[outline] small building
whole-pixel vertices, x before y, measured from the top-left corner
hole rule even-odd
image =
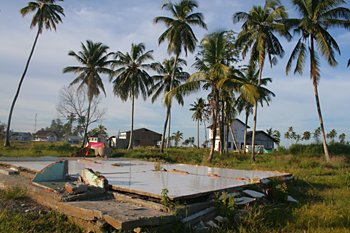
[[[245,125],[241,120],[237,119],[235,119],[235,121],[231,124],[233,133],[234,134],[237,145],[240,149],[243,149],[244,145],[244,135]],[[229,151],[233,150],[237,150],[234,143],[231,132],[230,128],[228,134],[228,149]],[[217,130],[214,149],[218,151],[220,147],[220,129],[218,126]],[[212,140],[213,136],[213,132],[212,127],[209,126],[209,137],[210,141]],[[248,125],[247,128],[251,128]],[[224,135],[226,135],[226,132],[224,132]],[[225,129],[223,130],[226,130],[226,126]]]
[[[80,143],[82,139],[81,138],[80,136],[68,136],[68,141],[66,142],[71,143]]]
[[[266,149],[274,149],[274,144],[278,142],[277,140],[273,138],[264,131],[256,131],[255,134],[255,145],[261,145]],[[248,131],[247,134],[247,145],[252,145],[252,131]]]
[[[32,136],[31,133],[27,132],[11,132],[10,130],[10,140],[28,141],[31,141],[32,140]]]
[[[56,132],[54,131],[38,130],[40,131],[37,131],[34,135],[34,141],[42,141],[53,142],[57,142],[57,140],[58,136]]]
[[[91,142],[106,143],[107,141],[107,135],[105,133],[101,133],[97,132],[95,133],[91,136],[88,138],[89,142]]]
[[[133,130],[133,146],[156,146],[159,140],[160,141],[162,137],[162,134],[157,133],[151,130],[144,128],[140,128],[142,129],[137,129]],[[126,131],[120,133],[118,138],[123,140],[123,139],[129,142],[130,135],[130,131]]]

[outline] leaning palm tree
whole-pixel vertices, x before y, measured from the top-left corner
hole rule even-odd
[[[106,94],[102,80],[99,74],[111,74],[113,71],[106,67],[111,65],[112,61],[107,58],[113,53],[106,53],[109,47],[99,42],[94,43],[90,40],[86,40],[86,44],[81,43],[82,50],[77,53],[71,51],[67,54],[77,59],[83,66],[69,66],[63,69],[63,73],[70,73],[79,74],[78,77],[71,82],[70,85],[71,86],[75,84],[80,83],[78,90],[83,87],[87,85],[88,90],[87,94],[89,103],[87,111],[86,120],[82,145],[82,148],[87,138],[88,127],[90,123],[90,113],[91,103],[94,97],[99,95],[101,89],[106,96]]]
[[[168,39],[168,46],[167,50],[169,54],[175,54],[175,58],[174,65],[171,76],[170,90],[174,89],[173,88],[173,82],[175,74],[175,67],[178,59],[183,49],[187,57],[187,51],[194,52],[196,47],[197,39],[190,25],[197,25],[205,29],[207,28],[203,20],[203,15],[200,13],[192,13],[194,9],[198,7],[197,0],[182,0],[178,3],[173,3],[169,1],[164,2],[160,8],[165,9],[172,13],[173,18],[163,16],[155,17],[153,23],[163,22],[167,27],[166,31],[158,38],[158,43],[159,45]],[[170,100],[167,107],[167,113],[162,136],[162,140],[160,148],[160,151],[163,152],[163,148],[167,124],[170,117]]]
[[[340,5],[347,3],[343,0],[315,0],[311,1],[299,0],[292,0],[293,4],[300,15],[301,19],[290,19],[286,21],[289,27],[294,28],[294,33],[300,35],[300,38],[297,43],[286,66],[286,73],[288,74],[291,68],[293,60],[296,60],[296,66],[294,73],[302,74],[306,59],[308,52],[310,56],[310,78],[313,83],[316,105],[320,123],[320,129],[322,136],[325,156],[327,161],[330,162],[330,156],[328,150],[324,128],[318,91],[317,87],[321,77],[320,74],[320,66],[318,53],[326,59],[328,64],[333,67],[337,66],[337,62],[335,59],[335,52],[340,53],[340,49],[337,43],[328,30],[331,28],[349,28],[350,11],[348,8],[340,7]]]
[[[163,63],[158,62],[153,65],[158,75],[151,76],[155,84],[149,89],[148,96],[152,95],[152,103],[154,103],[159,96],[163,93],[169,92],[172,83],[173,88],[179,86],[183,82],[187,81],[190,76],[188,72],[184,72],[181,66],[188,65],[186,61],[180,58],[177,59],[177,63],[175,66],[175,71],[173,80],[171,81],[172,70],[174,67],[175,58],[172,57],[171,59],[164,59]],[[170,139],[170,124],[171,108],[172,102],[167,107],[167,112],[169,109],[169,118],[167,144],[167,148],[169,147]],[[175,98],[179,104],[183,105],[184,101],[181,95],[177,95]]]
[[[275,33],[290,39],[291,37],[283,23],[278,21],[287,17],[287,12],[284,6],[281,5],[279,0],[266,0],[264,7],[254,5],[250,12],[238,12],[233,15],[233,23],[235,23],[243,21],[242,30],[238,35],[236,42],[238,47],[243,47],[242,53],[243,59],[250,49],[250,65],[254,62],[258,62],[259,68],[259,79],[258,86],[260,86],[261,82],[262,73],[266,57],[267,55],[271,66],[277,64],[277,57],[283,57],[284,53],[283,48],[278,39],[274,34]],[[257,113],[257,104],[254,107],[254,123],[252,139],[252,148],[255,146],[255,137]],[[255,161],[254,149],[252,149],[252,158],[251,156],[252,161]]]
[[[204,99],[202,98],[197,99],[197,103],[195,100],[194,104],[190,104],[191,107],[193,107],[188,110],[193,111],[194,111],[193,116],[192,114],[192,119],[197,121],[197,147],[199,150],[199,123],[203,121],[203,118],[206,111],[206,106],[207,106]]]
[[[147,98],[148,87],[152,82],[151,78],[145,69],[153,69],[154,64],[149,64],[143,63],[148,60],[153,60],[153,50],[145,51],[145,46],[143,43],[135,44],[132,43],[130,52],[125,54],[119,51],[115,55],[115,60],[112,66],[113,68],[120,67],[112,73],[110,77],[111,82],[116,75],[116,77],[113,82],[113,89],[114,95],[120,97],[124,103],[130,97],[132,102],[131,123],[131,128],[128,149],[133,149],[133,138],[134,116],[134,100],[141,94],[144,100]]]
[[[31,29],[38,25],[38,30],[28,59],[23,73],[17,88],[17,90],[12,103],[11,106],[8,119],[6,135],[4,146],[10,146],[9,137],[10,128],[13,110],[18,97],[19,93],[31,59],[40,33],[41,35],[44,28],[52,30],[52,27],[56,32],[56,24],[62,21],[60,14],[64,16],[64,11],[62,7],[55,4],[56,0],[41,0],[36,0],[36,2],[29,2],[28,5],[20,10],[22,17],[26,16],[29,13],[36,11],[32,19],[30,27]],[[62,0],[57,0],[58,1],[64,1]]]

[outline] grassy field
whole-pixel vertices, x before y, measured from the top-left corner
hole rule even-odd
[[[137,148],[131,151],[123,150],[112,150],[112,156],[119,157],[136,158],[151,161],[171,162],[191,164],[208,165],[217,167],[252,170],[266,170],[292,173],[295,179],[293,183],[284,186],[277,182],[271,182],[277,197],[283,197],[288,194],[299,201],[299,203],[287,203],[284,198],[277,198],[271,203],[259,203],[244,210],[237,208],[232,200],[217,203],[220,213],[230,219],[229,223],[222,226],[217,232],[350,232],[350,146],[339,144],[330,145],[329,149],[332,159],[331,163],[326,162],[323,153],[322,145],[313,144],[309,145],[295,144],[288,149],[280,148],[276,153],[256,155],[256,163],[250,163],[250,155],[244,155],[236,153],[230,153],[223,155],[215,153],[212,164],[207,164],[206,160],[209,153],[206,149],[178,148],[167,149],[163,154],[159,153],[159,149],[149,148]],[[65,156],[77,149],[65,144],[57,145],[44,143],[39,145],[28,144],[24,146],[15,146],[9,149],[0,146],[0,156]],[[42,153],[32,153],[38,150]]]

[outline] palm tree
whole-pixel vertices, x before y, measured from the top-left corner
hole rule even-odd
[[[128,149],[133,149],[133,138],[134,116],[134,99],[138,97],[141,94],[144,100],[147,98],[148,87],[152,82],[151,78],[145,69],[153,69],[154,65],[143,63],[148,60],[153,60],[153,55],[152,57],[153,49],[145,52],[145,46],[143,43],[135,44],[132,43],[131,48],[130,55],[127,51],[126,55],[119,51],[115,55],[115,60],[112,66],[113,70],[116,67],[121,67],[116,70],[113,73],[110,77],[110,81],[112,81],[113,77],[117,76],[113,82],[113,89],[114,95],[120,97],[124,103],[130,97],[132,103],[131,124],[131,128]]]
[[[302,136],[301,140],[309,140],[311,137],[311,133],[309,131],[305,131]]]
[[[344,144],[346,135],[344,134],[346,133],[343,133],[339,135],[339,139],[341,144]]]
[[[337,135],[337,131],[335,129],[331,130],[327,135],[326,134],[327,138],[331,139],[331,144],[334,144],[334,139]]]
[[[173,138],[175,142],[175,145],[177,148],[179,141],[183,139],[183,133],[179,131],[175,132],[177,133],[173,133],[172,138]],[[189,142],[190,144],[190,140],[189,138]]]
[[[274,130],[271,128],[267,129],[266,130],[267,134],[271,137],[275,139],[277,142],[276,144],[279,144],[280,140],[280,132],[278,130]]]
[[[238,35],[236,42],[238,47],[243,47],[242,53],[243,59],[250,49],[250,65],[257,60],[259,67],[259,77],[258,86],[260,86],[261,82],[262,73],[266,57],[267,55],[271,66],[277,64],[277,57],[283,57],[284,51],[282,46],[277,38],[274,34],[275,32],[285,37],[289,40],[291,37],[283,24],[280,20],[287,17],[287,12],[284,6],[281,5],[279,0],[266,0],[263,8],[260,6],[254,6],[249,13],[243,12],[238,12],[233,15],[233,23],[243,21],[242,30]],[[255,146],[255,136],[257,117],[257,104],[254,107],[254,123],[252,139],[252,148]],[[254,149],[252,149],[252,161],[255,161]]]
[[[29,13],[36,11],[32,19],[30,27],[31,29],[38,25],[38,30],[28,59],[23,73],[17,88],[17,90],[12,103],[9,114],[6,133],[6,137],[4,145],[5,147],[10,146],[9,137],[12,114],[25,76],[37,42],[40,33],[41,35],[44,28],[52,30],[52,27],[56,32],[56,24],[62,21],[60,14],[65,16],[63,8],[60,6],[55,4],[56,0],[41,0],[36,0],[36,2],[29,2],[28,5],[20,10],[22,17],[26,16]],[[62,0],[57,0],[58,1],[64,1]]]
[[[340,50],[338,44],[328,31],[328,29],[341,27],[348,29],[348,25],[350,17],[350,10],[343,7],[338,7],[342,4],[346,4],[344,0],[315,0],[311,1],[297,0],[292,0],[292,2],[301,17],[300,19],[290,19],[286,21],[289,27],[294,28],[294,32],[301,36],[297,43],[286,66],[286,73],[288,74],[291,68],[293,60],[296,60],[296,66],[294,73],[302,74],[308,51],[310,56],[310,78],[313,83],[316,105],[320,123],[320,130],[322,134],[323,143],[326,160],[329,162],[330,158],[326,141],[319,97],[317,86],[321,77],[320,74],[320,65],[318,53],[326,59],[328,64],[333,67],[337,66],[337,62],[335,59],[335,51],[340,54]]]
[[[170,60],[165,59],[162,63],[158,62],[153,66],[159,75],[152,76],[153,81],[155,84],[149,89],[148,96],[152,95],[152,104],[159,97],[161,93],[166,93],[170,91],[172,69],[174,68],[174,64],[175,58],[168,59]],[[186,72],[184,72],[181,66],[183,65],[187,65],[186,61],[178,57],[177,63],[175,67],[175,71],[174,78],[172,84],[173,88],[179,86],[182,82],[186,81],[190,75]],[[167,149],[169,146],[170,132],[170,128],[171,104],[167,107],[169,107],[169,119],[167,143]],[[177,95],[175,98],[179,104],[183,105],[184,101],[181,95]]]
[[[241,113],[244,109],[246,112],[245,125],[244,148],[244,155],[246,152],[246,140],[248,119],[249,115],[253,112],[253,107],[259,104],[262,106],[265,101],[268,106],[271,100],[271,96],[275,96],[273,92],[264,87],[270,82],[272,82],[272,78],[259,78],[260,73],[259,69],[257,72],[257,67],[255,61],[242,70],[239,74],[243,82],[249,83],[256,88],[257,95],[253,90],[249,91],[244,89],[246,85],[241,86],[239,92],[242,93],[237,99],[236,104],[238,112]],[[254,161],[255,157],[253,153],[252,154],[251,160]],[[254,121],[255,126],[257,121]],[[254,145],[253,149],[255,147],[255,143]],[[253,132],[254,135],[254,129]]]
[[[187,82],[175,88],[165,95],[165,103],[173,96],[180,94],[184,96],[188,95],[203,88],[204,90],[211,89],[210,98],[210,109],[212,114],[211,125],[213,132],[212,145],[208,160],[210,162],[211,162],[214,152],[216,133],[217,135],[217,122],[219,110],[219,96],[220,88],[228,86],[232,88],[244,87],[244,85],[251,85],[231,77],[232,69],[223,63],[225,56],[225,42],[224,35],[225,31],[220,31],[206,35],[202,40],[200,46],[201,50],[199,53],[193,66],[198,71],[190,76]],[[202,82],[204,86],[201,86]]]
[[[315,130],[313,134],[313,138],[314,138],[316,143],[318,144],[319,142],[319,137],[321,133],[321,128],[319,127],[316,129]]]
[[[197,148],[201,148],[199,146],[199,122],[202,122],[203,120],[204,115],[206,111],[206,106],[207,106],[204,99],[202,98],[197,99],[197,103],[195,100],[194,104],[191,104],[189,105],[193,107],[188,110],[193,111],[194,111],[193,116],[192,114],[192,119],[197,121]]]
[[[196,47],[197,39],[190,25],[197,25],[205,29],[207,28],[203,20],[203,17],[201,13],[192,13],[194,9],[198,7],[197,1],[193,0],[181,0],[180,2],[174,4],[169,1],[164,2],[161,7],[163,10],[164,8],[172,13],[173,18],[161,16],[154,18],[153,23],[163,22],[167,27],[166,31],[158,38],[158,43],[159,45],[168,39],[168,48],[167,50],[169,54],[175,54],[174,66],[172,70],[170,86],[169,90],[173,90],[173,82],[175,75],[175,68],[178,59],[183,49],[187,57],[187,51],[193,53]],[[163,152],[163,148],[166,129],[167,124],[170,117],[170,107],[171,103],[169,101],[167,108],[167,113],[162,136],[162,140],[160,148],[160,151]]]
[[[82,50],[77,53],[70,51],[68,55],[76,58],[83,66],[69,66],[63,69],[63,73],[70,73],[79,74],[78,77],[71,82],[70,85],[71,86],[75,84],[80,83],[78,90],[86,85],[88,89],[87,95],[89,104],[88,105],[87,114],[84,132],[84,136],[82,146],[82,148],[87,138],[88,127],[90,123],[90,113],[91,103],[94,97],[99,95],[101,89],[106,96],[103,82],[99,74],[110,74],[113,72],[108,67],[113,62],[107,58],[113,53],[106,53],[109,47],[99,42],[95,43],[88,39],[85,46],[81,41]]]

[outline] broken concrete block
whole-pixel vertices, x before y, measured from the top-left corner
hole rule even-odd
[[[65,189],[67,192],[77,194],[86,192],[88,189],[89,185],[81,182],[67,182],[65,185]]]
[[[287,197],[287,201],[292,202],[298,203],[298,201],[292,197],[288,195]]]
[[[215,223],[211,220],[208,222],[207,221],[207,225],[214,228],[219,229],[221,228]]]
[[[246,197],[243,197],[239,198],[235,198],[234,200],[237,206],[238,205],[244,205],[255,201],[257,199],[253,198]]]
[[[106,189],[108,188],[108,180],[103,176],[98,173],[93,171],[92,169],[86,168],[84,170],[83,168],[81,175],[81,179],[83,182],[92,186],[98,187]]]
[[[260,198],[265,197],[265,194],[252,190],[249,190],[247,189],[242,192],[252,197],[256,198]]]
[[[6,175],[14,175],[18,173],[14,170],[10,169],[0,169],[0,173]]]
[[[227,222],[228,220],[228,218],[227,217],[223,217],[219,215],[219,216],[216,217],[215,220],[221,223]]]

